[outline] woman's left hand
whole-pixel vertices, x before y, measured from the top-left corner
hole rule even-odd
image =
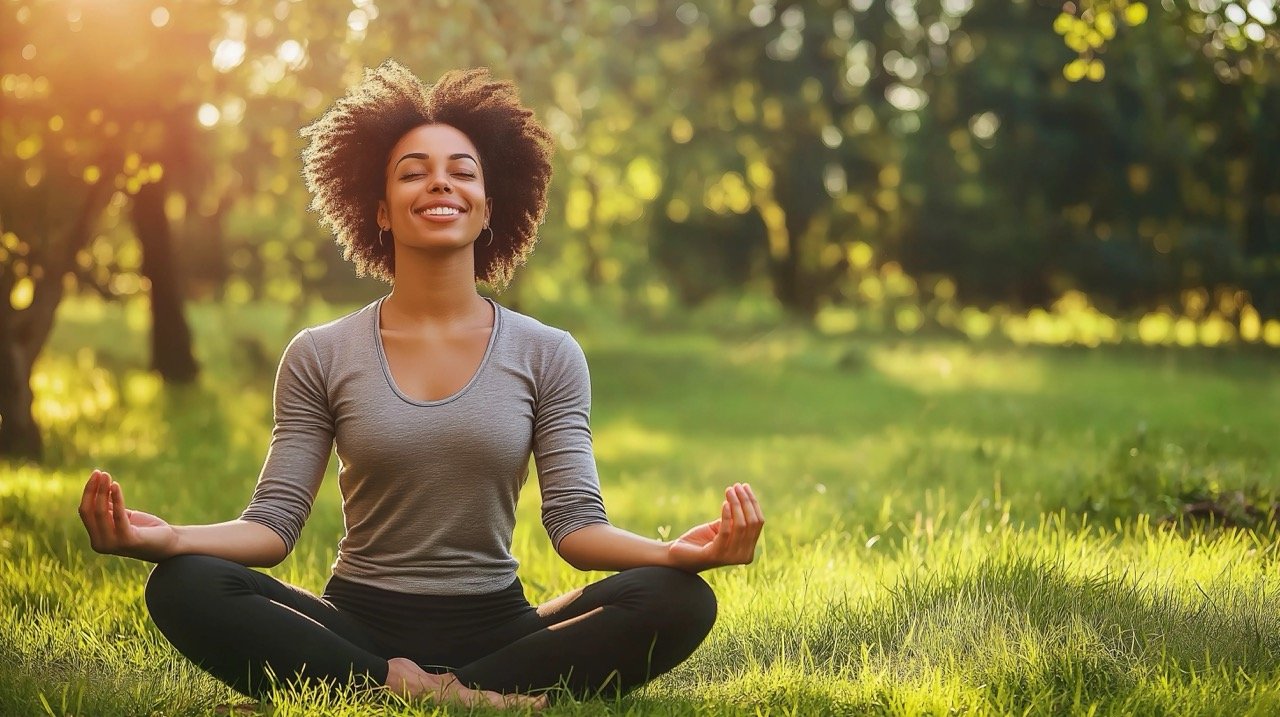
[[[736,484],[726,489],[726,499],[722,505],[720,520],[707,523],[692,528],[669,545],[669,555],[675,567],[695,572],[721,566],[752,563],[754,556],[755,548],[764,523],[764,517],[758,501],[748,484]]]

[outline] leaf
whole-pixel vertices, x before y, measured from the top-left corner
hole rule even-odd
[[[34,295],[34,281],[29,277],[21,277],[13,286],[10,297],[10,303],[13,309],[20,311],[29,307],[33,301]]]
[[[1128,5],[1125,9],[1124,14],[1125,22],[1130,26],[1136,26],[1143,23],[1148,18],[1148,8],[1144,3],[1139,2]]]
[[[1095,27],[1098,33],[1104,38],[1109,40],[1114,38],[1116,33],[1115,19],[1113,14],[1108,11],[1104,11],[1097,14],[1095,21]]]

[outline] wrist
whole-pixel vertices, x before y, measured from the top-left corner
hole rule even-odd
[[[190,552],[188,545],[188,536],[181,526],[171,526],[172,531],[170,539],[166,545],[161,547],[155,562],[159,562],[163,560]]]
[[[659,565],[666,567],[670,567],[683,569],[676,552],[673,548],[677,541],[672,540],[668,541],[658,541],[662,549],[659,561]]]
[[[691,573],[697,573],[716,566],[709,563],[699,555],[686,550],[678,549],[679,540],[664,542],[666,549],[664,566],[670,567]]]

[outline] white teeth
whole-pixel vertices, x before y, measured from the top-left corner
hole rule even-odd
[[[461,210],[451,207],[439,206],[441,207],[433,207],[420,210],[420,213],[439,216],[449,216],[459,214]]]

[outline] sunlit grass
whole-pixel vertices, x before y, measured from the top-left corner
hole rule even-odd
[[[1280,589],[1274,530],[1195,529],[1164,524],[1187,500],[1240,495],[1264,505],[1280,487],[1273,437],[1280,433],[1280,369],[1258,356],[1113,349],[1089,352],[917,339],[872,340],[782,329],[718,338],[704,331],[597,331],[587,321],[575,330],[592,364],[597,455],[611,520],[644,535],[667,536],[715,516],[724,484],[749,481],[762,496],[769,522],[755,565],[706,573],[722,602],[717,627],[692,659],[639,694],[620,702],[557,706],[559,714],[1089,714],[1270,714],[1280,708]],[[198,386],[166,389],[145,371],[145,328],[128,309],[71,303],[37,369],[37,410],[50,442],[47,466],[0,466],[0,715],[207,715],[215,704],[240,699],[178,656],[149,623],[140,596],[148,565],[92,554],[74,511],[83,482],[94,466],[113,471],[132,505],[181,523],[233,518],[247,501],[267,447],[273,366],[291,331],[347,310],[320,306],[298,314],[258,307],[191,307],[204,374]],[[598,576],[576,572],[554,555],[539,524],[536,485],[523,493],[513,547],[530,600],[541,601]],[[333,466],[296,552],[272,574],[316,592],[323,587],[342,526]],[[280,693],[272,714],[433,714],[433,708],[312,691]]]
[[[959,302],[954,283],[946,277],[935,278],[924,286],[904,273],[895,261],[877,265],[860,265],[851,280],[859,299],[858,306],[838,305],[822,307],[815,319],[816,328],[829,335],[846,335],[864,331],[912,334],[927,328],[942,329],[973,340],[997,339],[1020,345],[1095,347],[1120,344],[1187,348],[1254,345],[1280,347],[1280,318],[1263,318],[1245,291],[1218,289],[1212,297],[1204,288],[1184,291],[1176,307],[1162,306],[1133,317],[1112,316],[1093,304],[1087,293],[1068,289],[1047,306],[1018,310],[999,304],[984,309]]]

